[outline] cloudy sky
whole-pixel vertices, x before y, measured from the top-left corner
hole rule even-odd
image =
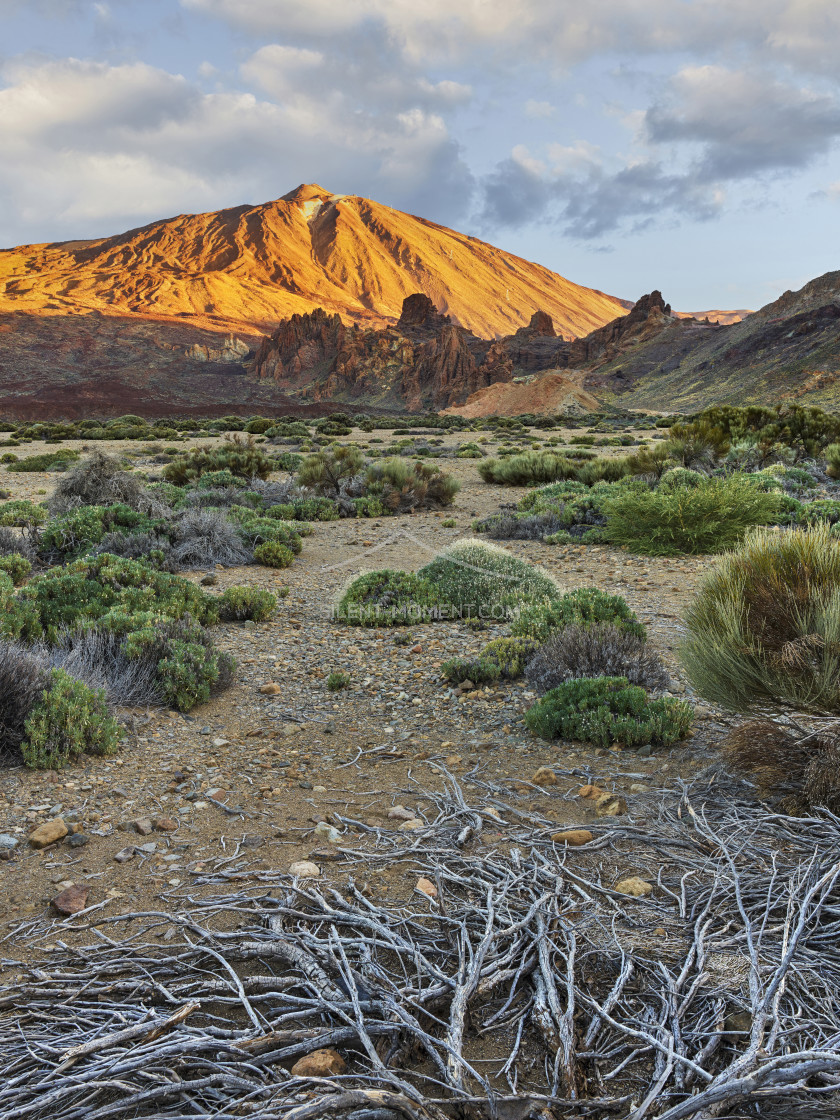
[[[303,181],[375,199],[477,235],[582,282],[631,300],[657,286],[677,308],[756,307],[840,264],[840,0],[101,0],[0,0],[0,245],[105,235],[173,214],[274,199]]]

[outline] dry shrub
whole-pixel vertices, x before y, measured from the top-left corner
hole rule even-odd
[[[59,481],[49,502],[49,510],[53,516],[62,514],[82,506],[124,504],[137,511],[154,515],[161,515],[165,508],[147,492],[139,480],[123,468],[121,460],[96,449],[89,457],[65,474]]]
[[[48,682],[48,668],[43,659],[37,655],[11,643],[2,643],[0,647],[0,760],[19,762],[21,744],[25,737],[25,723],[32,710],[41,699]]]
[[[526,669],[527,679],[537,691],[544,693],[568,680],[577,678],[614,677],[626,677],[630,684],[649,689],[665,688],[671,683],[659,655],[648,647],[644,639],[622,627],[604,623],[588,626],[570,625],[556,631],[542,646],[539,651],[529,662]]]
[[[722,756],[733,771],[750,779],[762,797],[776,803],[786,812],[799,815],[813,806],[823,806],[835,813],[840,813],[840,727],[836,726],[802,736],[772,720],[764,719],[750,721],[734,729],[722,743]]]
[[[193,509],[183,513],[172,528],[173,542],[168,557],[170,562],[175,568],[188,569],[210,568],[217,564],[229,567],[252,563],[253,554],[243,542],[237,528],[222,511],[214,509]]]

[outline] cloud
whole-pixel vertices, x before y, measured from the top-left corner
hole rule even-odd
[[[834,0],[656,0],[591,0],[583,7],[578,0],[517,0],[485,0],[480,4],[451,0],[314,0],[302,4],[297,0],[180,0],[185,9],[222,19],[241,30],[285,39],[338,40],[347,33],[377,27],[409,57],[429,60],[464,58],[489,46],[496,61],[506,57],[526,66],[539,59],[566,66],[607,52],[637,56],[682,52],[750,51],[818,73],[834,74],[840,42],[840,8]]]
[[[555,107],[548,101],[541,101],[528,99],[525,104],[525,115],[534,119],[546,119],[552,117],[556,111]]]
[[[294,97],[274,99],[243,90],[207,93],[184,77],[141,63],[112,66],[69,59],[15,66],[5,72],[6,88],[0,90],[0,213],[10,216],[0,231],[0,243],[9,244],[26,240],[20,226],[33,228],[42,237],[112,231],[117,220],[135,224],[187,208],[199,209],[279,197],[303,178],[321,182],[339,192],[377,195],[396,206],[461,216],[472,187],[472,178],[441,116],[423,107],[392,107],[375,112],[329,91],[323,96],[305,88]],[[321,70],[321,58],[299,52],[281,57],[285,74]]]
[[[622,166],[583,141],[567,146],[548,144],[544,161],[518,148],[483,181],[483,222],[489,227],[526,225],[548,217],[560,221],[570,235],[585,239],[598,238],[623,227],[638,229],[661,218],[708,220],[722,213],[731,185],[800,171],[831,150],[840,135],[840,102],[836,96],[784,81],[766,72],[709,65],[685,67],[672,77],[657,101],[643,113],[624,114],[624,123],[636,131],[634,149]]]
[[[840,104],[837,97],[785,82],[766,72],[727,69],[716,65],[686,67],[671,79],[667,95],[645,113],[643,127],[651,144],[688,143],[700,145],[702,149],[695,171],[705,181],[740,178],[762,172],[801,168],[829,150],[840,133]]]

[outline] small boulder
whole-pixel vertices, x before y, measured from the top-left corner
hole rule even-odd
[[[414,819],[403,821],[398,827],[398,831],[404,832],[411,831],[425,827],[425,822],[419,818],[412,818]]]
[[[416,818],[416,812],[401,805],[397,805],[388,810],[387,815],[388,819],[403,821],[409,821]]]
[[[36,828],[29,836],[29,844],[36,849],[43,849],[68,835],[69,830],[62,818],[56,818],[45,822]]]
[[[280,694],[282,690],[280,686],[273,682],[267,682],[259,687],[259,694],[270,696],[275,696]]]
[[[532,778],[533,783],[540,786],[551,786],[556,785],[558,780],[554,772],[550,767],[542,766],[537,769]]]
[[[146,818],[141,818],[132,822],[134,830],[141,836],[149,836],[153,830],[153,825],[151,820]]]
[[[62,891],[51,900],[51,904],[58,913],[68,916],[75,914],[85,909],[89,892],[89,887],[82,885],[75,884]]]
[[[289,873],[294,876],[300,878],[319,878],[321,874],[320,869],[317,864],[307,860],[300,860],[292,863],[289,868]]]
[[[127,846],[116,853],[113,858],[117,862],[121,864],[129,861],[135,856],[136,850],[134,846]]]
[[[291,1068],[292,1075],[296,1077],[326,1077],[341,1074],[346,1070],[346,1063],[339,1053],[333,1049],[327,1048],[314,1051],[298,1060]]]
[[[598,817],[615,817],[620,816],[627,812],[627,805],[625,800],[621,795],[605,793],[598,797],[595,803],[595,809]]]
[[[618,882],[614,888],[616,892],[633,897],[640,898],[647,897],[653,892],[653,885],[637,876],[632,876]]]
[[[585,799],[594,799],[599,797],[603,794],[607,792],[602,788],[596,785],[589,784],[581,787],[578,791],[578,797]]]
[[[433,899],[438,897],[438,891],[436,885],[427,878],[425,877],[419,877],[414,889]]]
[[[153,822],[153,826],[156,831],[164,832],[175,831],[178,829],[178,822],[172,818],[168,817],[156,817]]]
[[[555,843],[560,843],[572,846],[579,846],[587,844],[594,839],[593,835],[589,830],[583,829],[572,829],[556,833],[551,836],[551,840]]]

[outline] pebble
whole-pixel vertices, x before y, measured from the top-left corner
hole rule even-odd
[[[259,687],[259,693],[263,695],[273,696],[278,695],[282,692],[281,686],[273,682],[267,682]]]
[[[142,818],[132,822],[135,831],[142,836],[150,835],[153,830],[153,826],[152,821],[146,818]]]
[[[19,841],[17,838],[8,834],[0,834],[0,851],[11,851],[18,847]]]
[[[581,787],[578,791],[578,797],[586,799],[594,799],[599,797],[606,793],[607,791],[596,785],[589,784]]]
[[[336,1050],[327,1048],[314,1051],[298,1060],[291,1068],[291,1074],[296,1077],[304,1078],[309,1077],[321,1078],[342,1074],[346,1068],[346,1062]]]
[[[154,829],[157,831],[165,832],[178,830],[178,823],[173,818],[165,817],[159,817],[154,819],[153,824]]]
[[[134,857],[136,850],[134,846],[128,846],[115,853],[113,859],[117,862],[122,864],[128,861]]]
[[[437,898],[438,892],[436,885],[427,878],[425,877],[420,877],[415,885],[415,889],[432,899]]]
[[[583,829],[572,829],[556,833],[551,836],[552,843],[562,843],[573,846],[580,846],[588,843],[594,839],[593,835],[589,830]]]
[[[42,849],[57,841],[62,839],[68,835],[69,830],[63,820],[58,818],[43,823],[32,832],[29,837],[29,844],[36,849]]]
[[[90,837],[80,832],[69,836],[67,840],[67,845],[72,848],[82,847],[88,844]]]
[[[332,844],[337,844],[341,842],[341,835],[337,829],[325,822],[321,822],[316,825],[314,832],[316,836]]]
[[[308,860],[300,860],[292,863],[289,868],[289,873],[294,876],[300,878],[320,878],[321,871],[318,865]]]
[[[416,830],[425,827],[425,822],[419,818],[414,818],[412,819],[403,821],[398,827],[398,831],[404,832]]]

